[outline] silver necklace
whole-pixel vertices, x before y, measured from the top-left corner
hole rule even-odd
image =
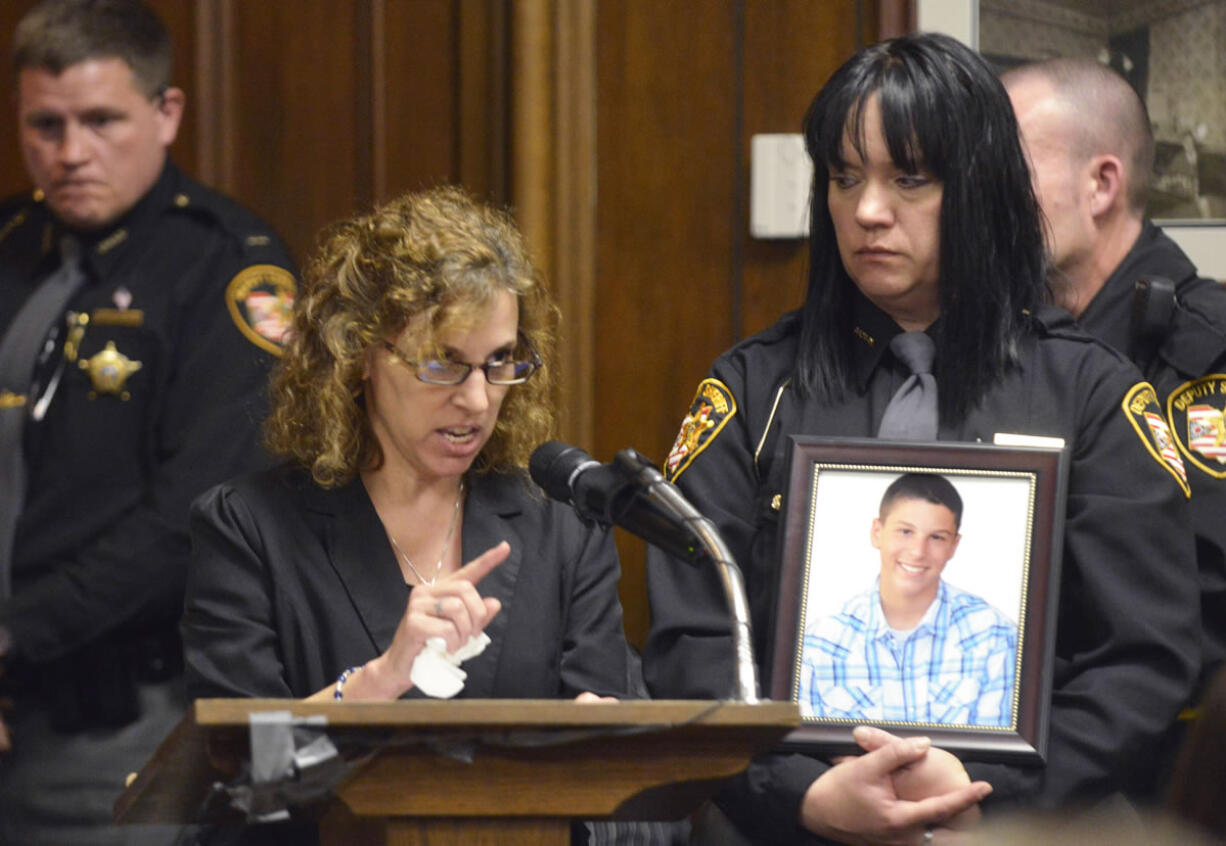
[[[420,583],[430,586],[434,586],[441,572],[441,568],[455,530],[464,490],[464,484],[461,480],[449,527],[432,577],[427,579],[418,571],[410,558],[403,551],[392,534],[387,532],[389,539],[397,552]]]

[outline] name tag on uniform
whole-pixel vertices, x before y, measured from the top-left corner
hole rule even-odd
[[[1065,439],[1057,437],[1040,436],[1011,433],[999,433],[994,434],[994,444],[1000,446],[1045,448],[1062,449],[1065,445]]]
[[[106,308],[97,308],[91,314],[89,323],[98,326],[111,326],[138,327],[144,324],[144,315],[143,310],[137,309],[126,310]]]

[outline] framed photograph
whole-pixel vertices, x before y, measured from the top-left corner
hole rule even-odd
[[[869,723],[903,736],[922,734],[966,760],[1039,763],[1046,755],[1067,467],[1064,449],[792,436],[789,445],[789,474],[781,532],[782,561],[771,663],[771,698],[797,703],[802,723],[784,742],[826,756],[853,752],[852,728]]]
[[[1155,136],[1155,168],[1147,213],[1181,246],[1205,276],[1226,280],[1226,188],[1226,67],[1221,59],[1220,36],[1226,26],[1226,0],[1171,0],[1159,3],[1136,0],[1108,3],[1097,0],[916,0],[918,29],[947,32],[975,48],[1001,70],[1028,61],[1067,56],[1089,57],[1109,65],[1126,77],[1147,104]]]

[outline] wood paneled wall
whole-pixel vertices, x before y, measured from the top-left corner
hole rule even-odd
[[[152,0],[176,39],[176,81],[188,92],[188,114],[172,156],[196,177],[234,196],[272,221],[302,261],[322,225],[408,189],[454,181],[491,200],[511,203],[562,306],[562,436],[605,460],[630,445],[661,462],[697,384],[717,354],[802,301],[805,253],[802,241],[760,242],[748,237],[749,144],[754,133],[798,131],[805,106],[832,71],[882,27],[896,26],[910,0],[202,0]],[[648,625],[641,545],[623,536],[623,596],[631,640],[640,643]],[[10,130],[0,133],[0,194],[27,185]],[[0,38],[5,41],[32,0],[0,3]]]
[[[150,0],[171,30],[176,50],[175,83],[187,91],[187,116],[171,155],[195,177],[238,198],[271,221],[286,239],[297,259],[304,260],[323,225],[406,190],[459,181],[478,194],[500,202],[508,200],[509,156],[507,67],[508,15],[506,0],[172,0]],[[0,189],[5,195],[26,186],[13,132],[5,132],[0,149]],[[0,6],[0,38],[7,44],[17,20],[35,0],[9,0]]]
[[[600,2],[597,23],[597,224],[594,328],[595,421],[589,447],[597,458],[609,461],[617,450],[631,445],[659,463],[665,458],[697,385],[716,356],[744,336],[764,328],[803,300],[806,252],[803,240],[761,241],[749,237],[749,141],[755,133],[798,132],[806,106],[827,78],[877,28],[876,4],[846,0],[794,0],[648,3]],[[648,627],[641,542],[621,535],[624,601],[631,640],[640,642]]]

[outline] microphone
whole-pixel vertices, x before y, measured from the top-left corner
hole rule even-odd
[[[539,445],[529,460],[530,477],[552,498],[571,505],[584,521],[620,526],[678,558],[691,562],[706,559],[716,568],[728,604],[736,665],[734,696],[740,701],[750,703],[759,702],[757,673],[752,650],[752,627],[743,576],[714,524],[698,512],[675,485],[667,481],[651,462],[631,448],[620,451],[611,465],[600,464],[583,450],[555,440]]]
[[[619,461],[609,465],[599,463],[583,450],[559,441],[550,441],[539,446],[530,457],[529,471],[533,480],[552,498],[571,505],[583,520],[604,525],[617,525],[659,547],[670,554],[688,561],[694,560],[700,553],[699,545],[691,527],[672,511],[653,499],[646,490],[647,480],[639,476],[646,466],[663,482],[663,478],[646,460],[630,449],[618,454]],[[623,458],[626,454],[634,455],[635,459]]]

